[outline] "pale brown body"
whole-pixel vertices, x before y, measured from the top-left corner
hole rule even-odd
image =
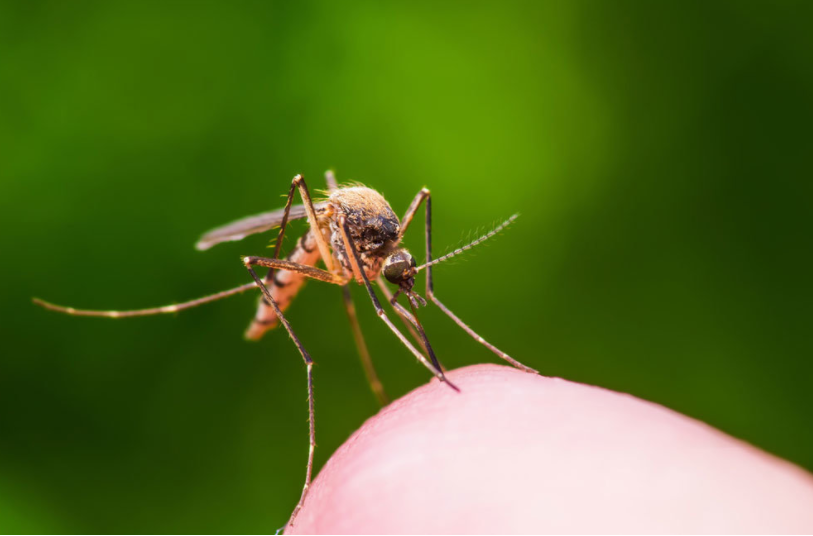
[[[268,286],[272,296],[278,304],[280,310],[285,311],[293,299],[304,284],[307,278],[300,273],[289,271],[281,271],[277,270],[265,277],[265,282]],[[262,294],[259,299],[258,307],[254,318],[245,333],[245,338],[251,340],[259,340],[268,331],[278,326],[279,319],[272,307]],[[310,266],[315,266],[319,258],[319,254],[312,231],[309,231],[298,240],[294,249],[288,254],[287,259],[300,264]]]
[[[348,280],[353,279],[352,267],[342,239],[337,216],[341,214],[345,215],[352,238],[360,256],[367,277],[372,280],[376,279],[387,256],[400,242],[400,221],[384,197],[375,190],[360,185],[335,189],[326,201],[316,205],[316,212],[319,229],[331,247],[333,257],[339,264]],[[264,280],[281,311],[285,311],[305,282],[306,276],[298,272],[274,270],[272,275]],[[246,339],[258,340],[268,331],[279,325],[279,320],[272,306],[261,295],[256,314],[245,334]],[[302,236],[287,257],[289,261],[314,267],[320,258],[314,229]]]

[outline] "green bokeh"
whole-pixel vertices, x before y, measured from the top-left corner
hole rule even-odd
[[[448,305],[495,344],[544,373],[628,392],[692,416],[808,468],[813,468],[812,312],[813,116],[813,2],[567,2],[553,3],[205,2],[14,2],[0,1],[0,227],[2,231],[2,357],[0,361],[0,532],[267,532],[284,523],[299,494],[307,447],[304,367],[286,335],[278,330],[256,345],[241,339],[257,298],[245,295],[176,316],[115,321],[63,317],[31,306],[31,296],[86,308],[137,308],[193,298],[248,281],[238,255],[267,252],[268,234],[198,253],[191,247],[201,232],[232,219],[280,206],[292,176],[301,171],[318,189],[324,169],[377,188],[400,214],[422,185],[432,188],[436,254],[517,211],[523,215],[511,229],[475,252],[436,269],[436,290]],[[337,288],[311,282],[290,310],[290,320],[316,360],[318,467],[376,408],[356,357]],[[377,320],[360,288],[353,288],[368,342],[388,391],[399,397],[429,378]],[[448,367],[495,359],[431,307],[422,314],[435,348]],[[406,244],[420,252],[422,234],[416,226]]]

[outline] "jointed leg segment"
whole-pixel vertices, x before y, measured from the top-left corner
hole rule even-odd
[[[369,384],[377,400],[382,407],[389,403],[389,399],[386,394],[383,385],[379,379],[372,362],[356,313],[356,312],[348,284],[342,287],[345,308],[362,365]]]
[[[88,310],[56,305],[37,298],[32,298],[34,303],[46,309],[74,316],[82,316],[112,318],[123,318],[174,313],[228,297],[256,287],[257,283],[248,283],[235,288],[220,292],[200,298],[181,303],[151,308],[133,310],[115,311]]]
[[[332,273],[337,273],[334,268],[333,259],[327,242],[319,229],[316,213],[308,188],[302,175],[296,175],[293,179],[288,194],[284,213],[275,247],[274,254],[275,259],[279,258],[279,253],[295,191],[298,189],[308,216],[307,218],[310,227],[313,231],[321,257],[328,271]],[[270,275],[265,280],[269,281]]]
[[[243,258],[243,263],[253,279],[252,283],[184,303],[153,308],[128,311],[90,311],[58,306],[35,298],[34,302],[46,308],[71,315],[116,318],[172,313],[224,298],[259,286],[264,298],[292,339],[306,366],[309,422],[309,447],[305,479],[301,496],[287,523],[292,526],[305,501],[312,478],[315,444],[315,416],[313,382],[313,360],[303,346],[265,284],[273,279],[275,269],[293,271],[310,278],[342,286],[346,309],[366,374],[376,397],[384,405],[387,401],[382,385],[374,371],[347,286],[348,279],[335,263],[326,239],[319,227],[316,213],[306,183],[300,174],[291,183],[274,253],[273,258],[249,256]],[[447,380],[417,317],[414,304],[410,301],[411,313],[395,301],[380,277],[378,281],[383,291],[412,334],[429,356],[429,361],[390,320],[380,302],[366,274],[348,228],[344,215],[339,215],[339,226],[345,248],[354,274],[365,286],[378,316],[421,363],[434,375],[454,389],[459,390]],[[327,270],[278,258],[296,189],[300,192],[321,257]],[[426,296],[471,336],[500,357],[518,368],[531,372],[537,372],[518,362],[486,341],[465,324],[434,296],[432,267],[428,265]],[[431,199],[429,190],[425,188],[415,197],[403,219],[400,232],[402,237],[422,203],[426,202],[426,260],[431,262]],[[256,265],[270,268],[264,281],[255,271]],[[331,190],[336,188],[335,178],[329,173],[326,177]]]
[[[278,269],[290,271],[299,273],[309,278],[315,279],[329,283],[339,285],[344,285],[348,282],[345,277],[337,275],[331,273],[312,266],[295,263],[287,260],[253,256],[245,256],[242,261],[248,266],[260,266],[267,267],[273,270]]]
[[[289,191],[284,214],[272,259],[257,257],[244,257],[243,262],[256,284],[260,287],[266,301],[273,309],[280,322],[285,328],[301,355],[306,365],[308,396],[309,426],[309,447],[305,481],[300,498],[286,526],[292,526],[296,517],[304,504],[311,481],[315,446],[315,412],[313,390],[313,360],[304,348],[263,281],[256,273],[253,266],[258,265],[270,268],[265,280],[271,280],[275,269],[283,269],[295,271],[312,278],[337,284],[344,284],[333,273],[333,263],[327,243],[319,229],[314,207],[303,177],[299,174],[293,178]],[[314,233],[321,256],[329,272],[308,266],[278,259],[295,188],[298,188],[307,212],[309,223]]]
[[[315,414],[313,390],[313,378],[312,374],[313,360],[303,346],[266,286],[248,261],[249,257],[245,257],[244,263],[251,276],[260,288],[266,300],[270,305],[293,341],[306,364],[307,376],[309,423],[309,450],[306,468],[306,477],[301,496],[286,526],[291,526],[303,505],[311,482],[315,444]]]
[[[304,179],[300,174],[293,178],[293,184],[297,186],[298,188],[308,215],[309,224],[314,233],[320,254],[327,270],[332,273],[337,273],[334,268],[333,259],[328,244],[320,230],[315,211],[307,186]]]
[[[382,275],[380,273],[376,281],[379,288],[380,288],[386,299],[393,307],[396,313],[402,321],[412,337],[424,351],[426,350],[420,337],[414,327],[414,322],[409,316],[402,307],[400,308],[395,306],[394,295],[387,286]]]
[[[404,216],[401,221],[401,225],[400,236],[403,237],[412,220],[417,212],[418,209],[423,201],[429,198],[431,192],[426,188],[422,188],[410,204]],[[429,202],[427,200],[427,207]]]
[[[498,356],[517,368],[527,372],[538,374],[538,371],[524,365],[488,342],[467,325],[442,303],[434,294],[432,271],[432,265],[426,267],[426,296],[433,302],[460,327],[473,338]],[[432,261],[431,246],[431,196],[429,190],[424,187],[413,201],[404,217],[407,224],[412,220],[421,202],[425,201],[425,212],[426,216],[425,227],[426,263]],[[404,226],[402,224],[402,233]]]
[[[381,305],[363,268],[357,251],[354,244],[350,238],[350,235],[344,214],[339,217],[339,227],[347,254],[356,277],[360,277],[365,285],[378,315],[390,329],[424,366],[440,380],[446,383],[455,390],[460,391],[455,385],[448,381],[439,366],[429,362],[409,341],[397,328],[391,321],[386,314],[386,312]],[[433,354],[423,331],[419,329],[425,344],[431,355]],[[432,362],[437,362],[435,358]]]

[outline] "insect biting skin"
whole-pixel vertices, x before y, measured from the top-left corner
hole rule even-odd
[[[468,244],[433,261],[431,251],[431,193],[425,187],[417,194],[400,220],[382,195],[373,189],[358,185],[339,187],[332,172],[328,171],[326,175],[328,198],[314,204],[303,176],[298,175],[292,180],[284,208],[235,221],[205,233],[195,246],[199,250],[206,250],[219,243],[240,240],[250,235],[279,227],[273,257],[245,256],[241,260],[254,281],[235,288],[179,304],[130,311],[98,311],[59,306],[35,298],[33,302],[47,309],[71,315],[119,318],[174,313],[259,287],[261,294],[256,314],[246,333],[246,338],[257,341],[269,330],[282,323],[306,364],[309,420],[309,446],[303,490],[286,526],[292,526],[306,499],[311,480],[315,445],[315,415],[313,391],[313,360],[283,314],[307,278],[342,286],[345,307],[366,376],[379,403],[385,405],[388,399],[373,366],[359,324],[348,286],[354,280],[365,287],[378,316],[417,360],[435,376],[455,391],[460,390],[448,380],[419,320],[417,310],[428,302],[414,290],[416,274],[426,269],[426,297],[478,342],[515,367],[530,373],[537,373],[486,341],[435,297],[432,275],[432,267],[492,237],[516,219],[516,214],[493,230]],[[422,204],[425,205],[425,244],[426,262],[418,267],[413,255],[399,244]],[[284,259],[280,259],[280,248],[289,220],[308,219],[309,228]],[[393,323],[382,306],[373,287],[374,281],[418,345],[413,344]],[[407,297],[408,310],[397,301],[401,293]],[[261,278],[257,273],[255,267],[269,268],[268,273]],[[302,199],[303,205],[292,205],[297,191]],[[385,280],[396,287],[394,294],[389,291]],[[321,261],[325,269],[315,266]]]

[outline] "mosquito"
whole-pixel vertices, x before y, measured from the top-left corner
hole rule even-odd
[[[516,214],[478,239],[434,260],[431,251],[431,193],[425,187],[417,194],[400,221],[382,195],[373,189],[359,185],[339,186],[332,171],[325,174],[328,190],[326,200],[314,203],[302,174],[295,176],[291,183],[284,208],[244,218],[209,231],[196,244],[197,250],[206,250],[222,242],[238,240],[279,227],[273,257],[245,256],[241,260],[254,281],[235,288],[179,304],[145,309],[120,311],[83,310],[57,305],[35,298],[33,302],[47,309],[75,316],[118,318],[174,313],[260,287],[261,295],[256,313],[244,336],[257,341],[269,330],[281,324],[289,334],[306,365],[309,421],[309,446],[303,490],[286,526],[291,527],[305,502],[311,482],[315,445],[315,415],[313,389],[313,361],[283,313],[308,278],[342,286],[345,307],[360,358],[371,389],[381,405],[386,405],[388,399],[373,366],[356,314],[348,285],[354,280],[365,287],[378,316],[419,362],[441,381],[456,391],[460,390],[447,379],[417,315],[417,309],[427,303],[413,288],[417,273],[426,269],[426,297],[473,338],[511,365],[530,373],[537,373],[488,342],[467,325],[435,296],[432,275],[432,267],[492,237],[516,219]],[[425,263],[419,266],[409,251],[400,244],[422,203],[425,207]],[[298,240],[285,259],[280,259],[280,249],[288,222],[296,219],[307,219],[309,228]],[[381,304],[373,287],[374,280],[417,344],[418,348],[396,327]],[[270,269],[263,278],[256,273],[257,266]],[[302,205],[292,205],[297,190],[302,200]],[[397,302],[400,295],[406,296],[407,308]],[[397,287],[391,293],[384,280]],[[315,266],[321,261],[324,270]]]

